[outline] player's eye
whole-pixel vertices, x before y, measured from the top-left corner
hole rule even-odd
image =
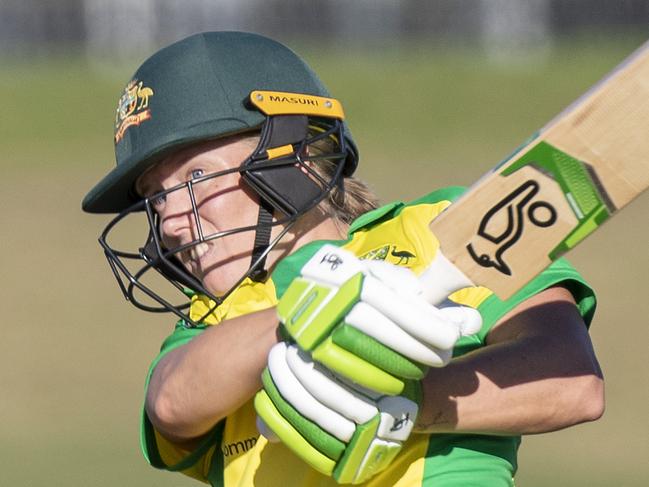
[[[191,171],[191,180],[196,179],[201,177],[205,174],[204,170],[200,169],[195,169]]]
[[[150,201],[153,207],[156,211],[158,211],[163,207],[165,202],[166,202],[166,194],[160,194],[162,195],[155,196],[150,198]]]

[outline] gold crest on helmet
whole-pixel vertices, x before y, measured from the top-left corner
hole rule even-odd
[[[124,94],[120,97],[116,111],[115,128],[115,142],[116,144],[122,139],[127,128],[134,125],[138,125],[142,122],[151,118],[151,114],[148,108],[149,99],[154,95],[154,91],[149,87],[143,86],[143,81],[131,80],[124,90]]]

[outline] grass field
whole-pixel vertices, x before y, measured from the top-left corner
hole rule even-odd
[[[80,201],[86,192],[113,163],[111,139],[115,103],[132,67],[118,71],[90,71],[78,60],[53,60],[30,64],[4,63],[0,76],[0,123],[2,227],[2,270],[5,277],[0,299],[5,315],[0,351],[0,455],[3,460],[0,485],[111,486],[176,486],[197,485],[176,475],[157,472],[147,466],[138,451],[138,417],[146,368],[174,319],[144,314],[124,303],[95,240],[107,219],[80,213]],[[361,173],[385,199],[415,197],[443,184],[468,184],[497,162],[640,43],[640,38],[560,43],[548,59],[505,67],[486,63],[477,52],[397,48],[362,54],[306,50],[308,58],[344,104],[362,155]],[[599,293],[600,305],[591,333],[607,380],[607,412],[601,421],[552,434],[524,439],[517,483],[522,486],[644,486],[649,475],[646,454],[649,450],[649,375],[645,364],[649,309],[646,291],[649,197],[645,195],[569,256]]]

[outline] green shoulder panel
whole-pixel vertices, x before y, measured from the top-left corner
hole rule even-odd
[[[142,452],[146,460],[155,468],[178,472],[192,468],[198,462],[207,455],[212,448],[217,448],[212,457],[207,480],[214,486],[223,486],[223,456],[220,450],[225,421],[218,423],[206,436],[196,449],[182,460],[174,465],[166,465],[162,459],[156,441],[154,429],[143,407],[141,419],[140,442]],[[194,328],[185,328],[181,319],[176,325],[173,333],[163,342],[160,352],[151,365],[145,382],[145,392],[148,387],[152,372],[161,359],[169,352],[187,343],[204,331],[208,326],[201,326]]]
[[[174,468],[177,466],[168,466],[162,461],[157,445],[153,426],[150,421],[143,406],[142,410],[140,430],[140,444],[142,452],[146,460],[155,468],[173,470],[183,470],[192,464],[185,465],[185,461],[181,462],[180,468]],[[153,371],[161,359],[172,350],[181,346],[187,343],[203,332],[206,327],[202,326],[194,328],[187,328],[183,326],[183,321],[179,320],[176,325],[173,333],[166,338],[162,345],[159,353],[154,360],[149,368],[145,383],[145,396]],[[192,454],[193,464],[200,456],[193,458]]]

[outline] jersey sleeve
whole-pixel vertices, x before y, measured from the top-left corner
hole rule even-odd
[[[479,308],[484,320],[493,325],[507,312],[522,302],[536,294],[553,286],[559,285],[568,289],[572,294],[581,315],[586,325],[590,326],[596,307],[596,298],[593,290],[582,277],[567,260],[562,258],[557,260],[538,276],[507,300],[503,301],[495,295],[491,295]]]
[[[560,258],[554,262],[544,271],[507,300],[503,300],[489,290],[481,287],[464,289],[450,297],[458,303],[471,306],[475,296],[479,296],[478,303],[476,307],[481,314],[483,321],[482,327],[477,334],[467,337],[462,337],[457,344],[454,352],[455,356],[462,355],[473,349],[484,346],[488,333],[504,315],[529,298],[553,286],[562,286],[571,292],[584,323],[589,327],[596,309],[596,297],[593,289],[567,260]]]
[[[225,421],[221,422],[214,427],[194,450],[188,450],[169,441],[156,431],[143,406],[141,418],[140,443],[142,452],[147,461],[155,468],[181,472],[186,475],[203,482],[207,482],[211,467],[211,460],[215,448],[221,444],[221,438]],[[206,327],[185,328],[180,320],[173,333],[163,342],[160,352],[151,364],[145,383],[145,397],[152,373],[159,362],[169,352],[187,343],[204,331]]]

